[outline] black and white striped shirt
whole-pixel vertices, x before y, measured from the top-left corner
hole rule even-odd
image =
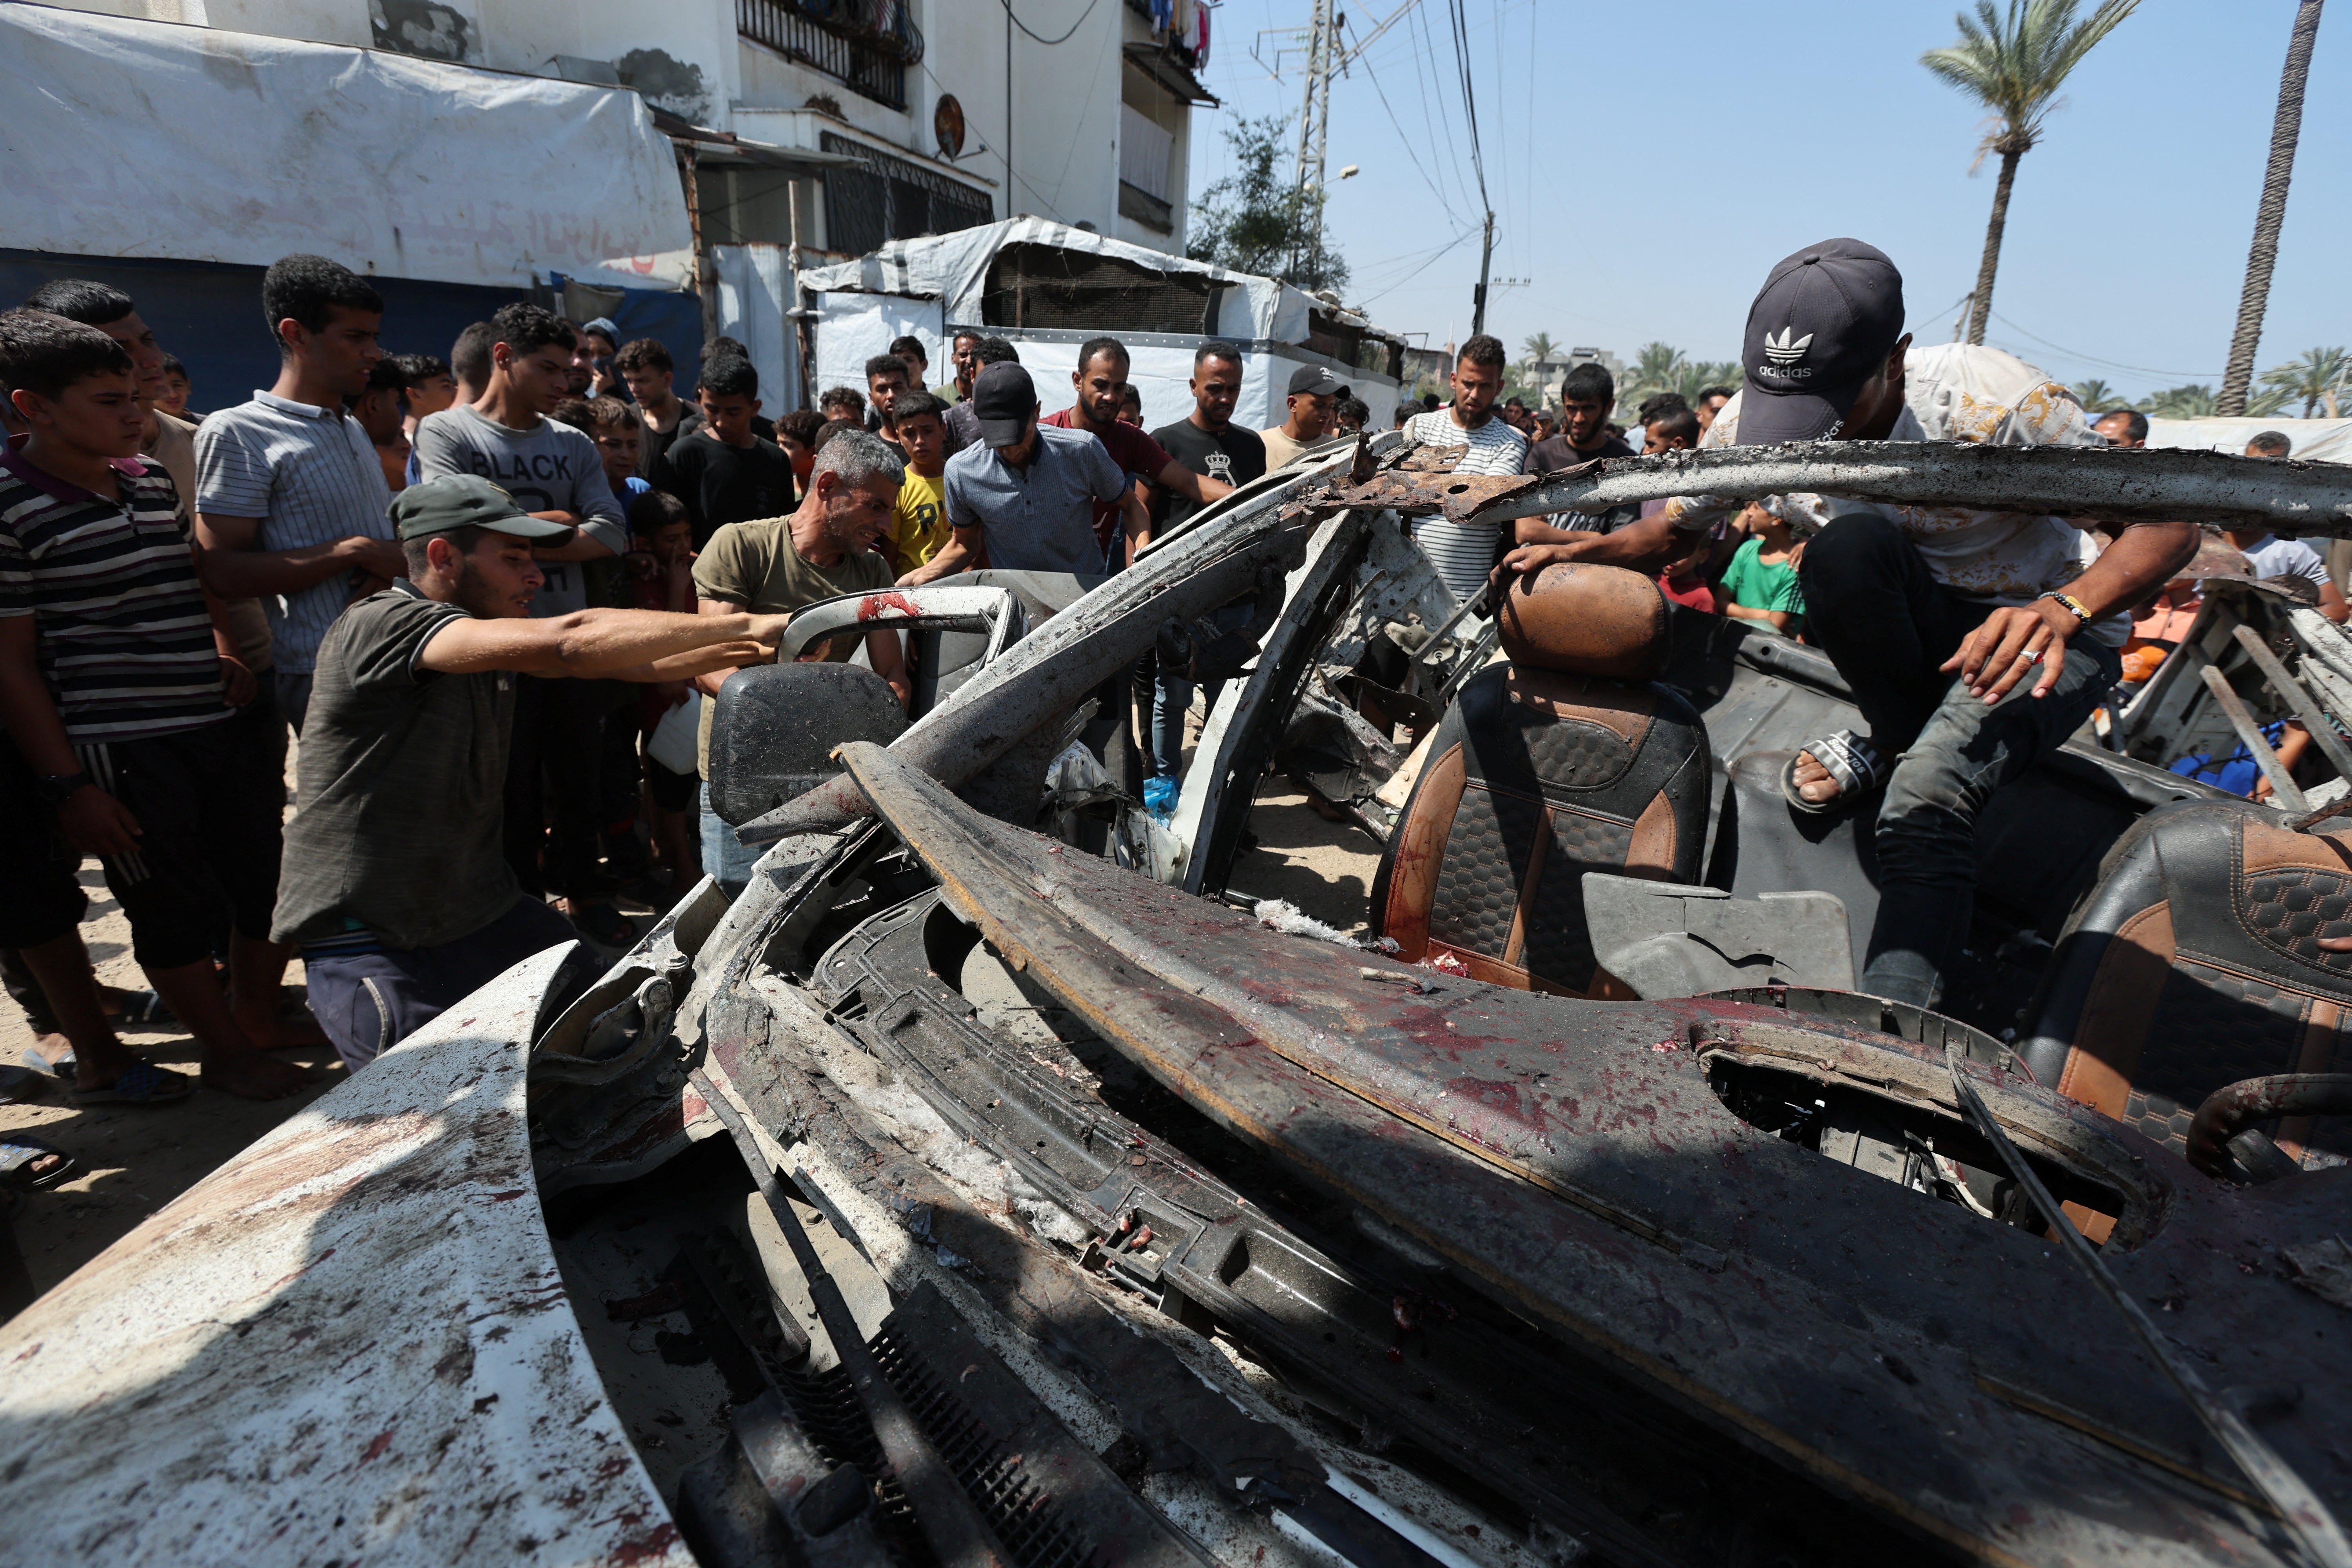
[[[116,462],[120,499],[106,498],[47,473],[12,448],[0,457],[0,617],[33,616],[37,662],[70,741],[79,743],[131,740],[198,728],[226,720],[221,669],[173,485],[160,463],[143,458]]]

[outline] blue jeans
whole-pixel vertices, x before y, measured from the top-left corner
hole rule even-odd
[[[303,954],[310,1005],[348,1068],[356,1071],[527,957],[577,938],[568,920],[540,900],[523,894],[496,920],[468,936],[431,948],[384,950],[364,932],[305,946]]]
[[[743,846],[732,827],[711,810],[708,782],[699,784],[698,798],[703,865],[707,874],[714,878],[730,899],[741,892],[765,847]]]
[[[1959,598],[1935,583],[1924,560],[1893,522],[1873,516],[1845,516],[1834,520],[1809,546],[1799,571],[1807,605],[1807,631],[1846,679],[1875,742],[1897,758],[1874,828],[1880,898],[1860,986],[1864,993],[1933,1008],[1967,941],[1973,914],[1977,817],[1989,796],[2060,746],[2105,699],[2120,674],[2120,654],[2084,634],[2069,641],[2059,679],[2043,698],[2033,699],[2028,679],[1991,707],[1938,668],[1993,606]]]

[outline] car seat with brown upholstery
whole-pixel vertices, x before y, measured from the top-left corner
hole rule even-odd
[[[1510,663],[1491,665],[1466,681],[1437,728],[1424,764],[1382,858],[1371,898],[1374,931],[1393,939],[1407,961],[1450,953],[1480,980],[1577,996],[1592,994],[1597,969],[1583,906],[1581,877],[1590,870],[1692,883],[1699,874],[1706,825],[1710,758],[1699,714],[1682,695],[1650,680],[1666,657],[1665,603],[1653,581],[1618,568],[1557,564],[1507,597],[1500,630]]]
[[[2195,1111],[2212,1091],[2242,1079],[2278,1074],[2352,1071],[2352,953],[2321,950],[2320,939],[2352,936],[2352,835],[2292,832],[2276,813],[2242,802],[2198,801],[2160,807],[2138,822],[2112,849],[2099,881],[2069,918],[2019,1055],[2040,1082],[2121,1121],[2179,1154]],[[2311,1147],[2352,1155],[2352,1118],[2288,1117],[2269,1130],[2284,1152],[2304,1163]]]

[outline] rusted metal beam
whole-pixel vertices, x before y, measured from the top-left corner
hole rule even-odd
[[[2218,521],[2256,520],[2284,534],[2352,536],[2352,471],[2333,464],[2246,458],[2211,452],[1851,441],[1708,449],[1596,461],[1539,477],[1482,480],[1393,467],[1360,488],[1332,486],[1328,504],[1390,506],[1455,518],[1508,519],[1566,511],[1595,512],[1649,500],[1699,494],[1744,501],[1791,491],[1913,505],[1951,505],[2095,519]]]

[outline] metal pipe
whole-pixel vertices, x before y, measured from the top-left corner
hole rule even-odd
[[[995,1540],[989,1525],[883,1373],[838,1286],[826,1269],[740,1112],[698,1070],[690,1075],[690,1083],[722,1121],[789,1245],[839,1361],[847,1373],[883,1450],[912,1507],[919,1529],[939,1562],[949,1568],[999,1568],[1014,1561]]]
[[[2230,1142],[2251,1124],[2279,1116],[2352,1115],[2352,1074],[2304,1073],[2277,1075],[2242,1080],[2215,1090],[2198,1109],[2187,1135],[2186,1157],[2196,1169],[2218,1179],[2228,1179],[2231,1174]]]
[[[1998,447],[1947,442],[1908,443],[1845,441],[1715,448],[1596,461],[1551,474],[1478,505],[1472,515],[1500,520],[1568,510],[1593,512],[1653,500],[1704,495],[1741,501],[1795,491],[1886,502],[2045,513],[2087,520],[2225,521],[2252,517],[2281,533],[2352,537],[2352,472],[2333,464],[2251,458],[2202,451]],[[1429,474],[1433,497],[1447,476]]]
[[[2265,642],[2250,626],[2242,624],[2234,629],[2234,637],[2256,664],[2271,685],[2288,702],[2294,719],[2305,725],[2328,762],[2347,783],[2352,784],[2352,750],[2347,750],[2321,707],[2315,702],[2305,687],[2292,676]]]
[[[2272,785],[2280,805],[2287,810],[2300,814],[2308,809],[2305,799],[2244,705],[2218,668],[2208,664],[2201,671],[2202,679],[2235,732]]]

